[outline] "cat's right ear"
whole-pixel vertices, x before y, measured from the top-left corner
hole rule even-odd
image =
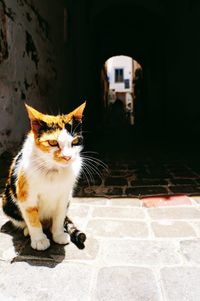
[[[43,118],[43,114],[36,110],[30,106],[26,104],[25,103],[26,110],[27,110],[31,125],[32,131],[36,134],[41,127],[43,123],[42,116]]]

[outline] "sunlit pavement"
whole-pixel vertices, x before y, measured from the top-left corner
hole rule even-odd
[[[55,301],[98,300],[141,301],[152,300],[175,301],[179,300],[200,301],[200,198],[183,196],[163,198],[146,198],[142,200],[131,198],[127,199],[85,198],[75,198],[71,204],[70,215],[76,223],[78,227],[86,233],[87,237],[84,249],[79,249],[72,243],[66,246],[62,246],[52,243],[50,248],[42,253],[31,249],[29,239],[24,238],[21,232],[15,230],[10,226],[2,212],[0,214],[0,224],[2,228],[0,235],[0,300],[40,301]]]

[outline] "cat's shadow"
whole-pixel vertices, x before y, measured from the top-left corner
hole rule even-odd
[[[57,244],[52,241],[51,235],[49,231],[45,231],[45,233],[51,241],[51,245],[47,250],[43,251],[38,251],[31,248],[30,242],[30,238],[24,236],[22,230],[16,229],[10,221],[7,221],[0,229],[1,232],[12,236],[13,245],[15,249],[16,256],[12,259],[12,263],[15,262],[26,262],[31,265],[38,266],[43,266],[53,268],[58,264],[62,262],[66,258],[65,249],[66,246]],[[85,247],[84,244],[78,244],[72,240],[72,241],[79,249],[83,249]]]

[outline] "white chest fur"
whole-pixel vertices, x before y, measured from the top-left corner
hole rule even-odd
[[[36,197],[40,215],[41,220],[49,218],[53,216],[53,215],[62,204],[67,210],[67,204],[68,206],[70,196],[72,191],[77,177],[74,172],[73,168],[69,167],[64,170],[53,170],[46,173],[40,173],[37,175],[31,176],[29,177],[30,193],[35,200]]]

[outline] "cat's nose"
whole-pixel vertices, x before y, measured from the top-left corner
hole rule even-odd
[[[71,160],[72,157],[70,156],[63,156],[62,158],[67,161]]]

